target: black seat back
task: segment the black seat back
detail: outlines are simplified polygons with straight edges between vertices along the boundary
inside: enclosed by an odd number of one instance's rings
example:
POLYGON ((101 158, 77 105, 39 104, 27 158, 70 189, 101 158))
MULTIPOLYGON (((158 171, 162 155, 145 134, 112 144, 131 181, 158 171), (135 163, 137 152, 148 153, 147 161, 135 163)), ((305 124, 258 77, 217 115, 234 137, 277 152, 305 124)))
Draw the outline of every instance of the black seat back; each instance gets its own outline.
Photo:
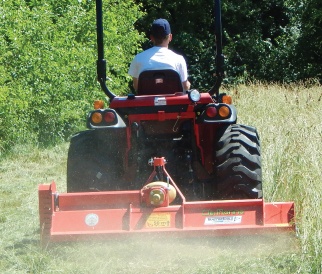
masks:
POLYGON ((183 92, 183 88, 179 74, 174 70, 168 69, 166 70, 147 70, 140 73, 138 81, 138 95, 147 95, 168 94, 173 94, 179 92, 183 92))

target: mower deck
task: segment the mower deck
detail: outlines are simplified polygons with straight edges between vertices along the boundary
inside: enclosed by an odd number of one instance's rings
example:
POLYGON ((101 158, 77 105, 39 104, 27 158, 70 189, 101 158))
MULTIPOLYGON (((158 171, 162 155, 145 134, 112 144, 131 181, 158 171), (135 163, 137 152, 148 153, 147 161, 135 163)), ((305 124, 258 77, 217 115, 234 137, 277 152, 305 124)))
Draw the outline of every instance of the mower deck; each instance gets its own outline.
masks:
POLYGON ((156 232, 172 234, 176 232, 199 235, 231 235, 252 234, 268 232, 284 232, 296 230, 293 220, 294 216, 294 202, 265 203, 262 199, 207 201, 198 201, 188 202, 184 200, 178 205, 171 205, 160 207, 151 207, 142 205, 142 194, 141 190, 133 191, 118 191, 71 193, 57 194, 56 189, 56 184, 39 185, 39 205, 42 242, 67 241, 85 237, 103 235, 113 235, 156 232))

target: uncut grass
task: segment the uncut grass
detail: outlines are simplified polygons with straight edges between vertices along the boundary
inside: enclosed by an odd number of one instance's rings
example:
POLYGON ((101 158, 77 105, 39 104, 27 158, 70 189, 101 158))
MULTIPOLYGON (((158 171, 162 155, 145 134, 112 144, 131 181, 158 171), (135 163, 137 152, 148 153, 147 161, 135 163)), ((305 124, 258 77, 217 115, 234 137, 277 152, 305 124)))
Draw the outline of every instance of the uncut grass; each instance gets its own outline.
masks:
POLYGON ((240 115, 240 122, 255 125, 260 133, 262 148, 264 195, 266 200, 273 201, 294 200, 296 204, 297 226, 302 249, 301 258, 302 262, 306 267, 301 266, 298 270, 309 273, 322 273, 322 222, 320 217, 322 210, 322 174, 321 170, 322 164, 322 89, 319 85, 306 88, 302 85, 291 85, 286 87, 265 85, 255 86, 241 87, 233 92, 237 95, 237 105, 243 111, 240 115), (247 99, 251 104, 247 105, 247 99))
POLYGON ((66 190, 66 160, 68 143, 46 150, 41 150, 31 147, 16 147, 14 155, 0 161, 0 273, 117 273, 162 273, 170 271, 176 273, 321 273, 322 249, 322 222, 320 217, 322 196, 321 171, 321 148, 322 127, 320 119, 322 112, 321 102, 322 88, 318 85, 306 87, 302 85, 286 86, 256 84, 258 85, 240 86, 227 92, 232 95, 239 112, 239 123, 256 126, 260 135, 262 148, 264 198, 269 201, 283 201, 294 200, 296 204, 298 237, 283 237, 279 235, 261 237, 257 236, 207 239, 165 239, 155 237, 97 242, 74 243, 55 245, 43 251, 39 245, 37 185, 41 183, 48 183, 55 180, 61 193, 66 190))

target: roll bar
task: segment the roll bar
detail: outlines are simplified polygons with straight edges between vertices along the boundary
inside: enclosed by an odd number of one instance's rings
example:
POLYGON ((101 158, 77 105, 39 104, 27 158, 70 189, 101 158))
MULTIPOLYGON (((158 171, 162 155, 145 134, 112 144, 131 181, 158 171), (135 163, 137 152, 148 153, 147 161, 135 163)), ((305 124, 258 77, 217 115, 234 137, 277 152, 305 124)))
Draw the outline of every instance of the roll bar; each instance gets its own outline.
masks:
POLYGON ((97 35, 97 48, 98 52, 97 69, 97 79, 100 84, 101 87, 104 92, 109 98, 111 101, 117 96, 114 94, 107 88, 106 83, 106 61, 104 58, 104 52, 103 31, 103 26, 102 5, 102 0, 96 0, 96 13, 97 35))
POLYGON ((215 21, 215 31, 216 53, 216 57, 215 61, 216 67, 216 71, 215 75, 216 77, 216 81, 213 87, 208 91, 210 95, 212 95, 216 94, 217 99, 219 96, 219 89, 223 80, 224 76, 224 56, 222 50, 222 31, 221 10, 221 1, 219 0, 215 0, 215 9, 214 13, 215 21))

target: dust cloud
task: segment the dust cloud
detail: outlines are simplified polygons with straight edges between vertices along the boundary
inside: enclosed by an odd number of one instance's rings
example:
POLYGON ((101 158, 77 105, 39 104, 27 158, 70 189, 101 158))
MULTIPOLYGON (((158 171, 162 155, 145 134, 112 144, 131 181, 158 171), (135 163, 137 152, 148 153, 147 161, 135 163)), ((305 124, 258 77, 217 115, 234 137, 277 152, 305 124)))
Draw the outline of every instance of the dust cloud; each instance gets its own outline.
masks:
POLYGON ((206 238, 197 237, 189 238, 174 238, 166 236, 154 235, 137 235, 124 238, 101 241, 74 243, 58 245, 54 248, 56 252, 62 249, 66 249, 63 256, 67 256, 71 269, 75 270, 75 265, 82 270, 80 273, 87 273, 95 268, 95 273, 210 273, 245 273, 243 270, 251 265, 257 271, 261 271, 262 262, 269 259, 273 260, 277 256, 286 256, 283 254, 289 254, 296 253, 298 248, 297 240, 293 234, 275 234, 273 235, 261 235, 206 238))

